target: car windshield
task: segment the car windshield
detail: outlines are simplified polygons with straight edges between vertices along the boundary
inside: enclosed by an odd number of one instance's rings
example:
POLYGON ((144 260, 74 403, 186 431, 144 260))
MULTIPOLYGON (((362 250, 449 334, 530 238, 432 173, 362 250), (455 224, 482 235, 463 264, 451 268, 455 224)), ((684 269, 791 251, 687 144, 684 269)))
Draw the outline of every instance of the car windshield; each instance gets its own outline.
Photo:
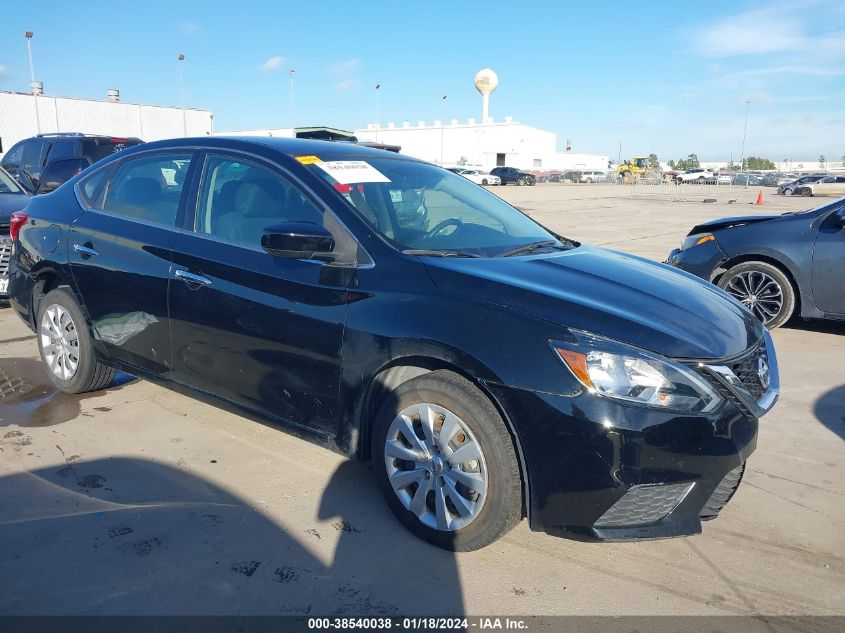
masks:
POLYGON ((4 170, 0 169, 0 194, 5 193, 22 193, 22 189, 20 187, 4 170))
POLYGON ((324 162, 312 162, 308 168, 331 184, 353 209, 384 238, 398 250, 427 255, 477 257, 492 257, 526 253, 539 249, 567 248, 572 244, 559 241, 556 236, 504 201, 463 177, 433 165, 399 158, 347 156, 324 162))

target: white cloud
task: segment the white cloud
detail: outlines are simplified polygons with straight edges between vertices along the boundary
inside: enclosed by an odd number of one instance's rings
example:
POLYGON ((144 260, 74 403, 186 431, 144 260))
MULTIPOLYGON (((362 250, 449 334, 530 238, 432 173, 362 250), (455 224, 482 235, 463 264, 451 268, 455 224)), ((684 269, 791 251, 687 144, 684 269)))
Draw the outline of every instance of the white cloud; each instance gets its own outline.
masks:
POLYGON ((800 21, 784 9, 777 7, 749 11, 723 18, 697 32, 694 38, 696 49, 705 56, 718 57, 737 55, 795 51, 805 49, 809 40, 800 21))
POLYGON ((266 60, 261 67, 262 70, 267 71, 274 71, 280 69, 286 60, 286 58, 282 56, 273 56, 266 60))
POLYGON ((772 67, 756 68, 725 74, 718 77, 718 79, 727 81, 728 80, 775 75, 775 76, 792 75, 799 75, 813 77, 833 77, 845 74, 845 70, 833 68, 827 68, 820 66, 803 66, 787 65, 785 66, 776 66, 772 67))
POLYGON ((332 65, 328 68, 330 73, 343 75, 355 71, 360 67, 362 61, 358 58, 352 58, 332 65))
POLYGON ((335 84, 334 89, 340 92, 345 92, 349 90, 355 86, 357 82, 355 79, 346 79, 335 84))
POLYGON ((0 65, 0 80, 6 79, 9 75, 8 70, 4 65, 0 65))
POLYGON ((190 22, 180 24, 180 29, 187 34, 192 34, 197 32, 200 30, 200 26, 197 23, 190 22))

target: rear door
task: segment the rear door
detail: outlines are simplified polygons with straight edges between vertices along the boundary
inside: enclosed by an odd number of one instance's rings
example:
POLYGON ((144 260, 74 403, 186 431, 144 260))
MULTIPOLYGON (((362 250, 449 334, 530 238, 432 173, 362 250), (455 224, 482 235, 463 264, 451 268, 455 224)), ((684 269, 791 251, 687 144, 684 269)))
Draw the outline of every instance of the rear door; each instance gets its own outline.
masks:
POLYGON ((840 314, 845 314, 845 294, 842 281, 845 276, 845 229, 836 226, 838 218, 845 217, 845 204, 838 209, 830 213, 821 224, 814 247, 812 265, 812 281, 813 297, 817 308, 825 312, 840 314))
POLYGON ((69 236, 69 257, 74 280, 93 328, 94 335, 110 356, 136 367, 159 374, 166 374, 170 369, 170 354, 167 291, 170 274, 171 249, 175 238, 175 227, 184 215, 184 176, 193 162, 193 152, 176 150, 133 156, 114 167, 110 165, 81 181, 77 190, 78 198, 89 207, 72 226, 69 236), (97 177, 108 181, 103 192, 98 189, 97 177))
POLYGON ((334 435, 337 425, 341 343, 346 310, 348 278, 343 269, 323 261, 290 259, 270 255, 261 248, 261 235, 266 227, 292 221, 322 224, 332 232, 338 244, 351 242, 337 221, 286 172, 252 157, 244 157, 223 152, 207 154, 197 188, 196 217, 189 232, 180 233, 174 246, 170 304, 174 375, 177 380, 236 403, 327 435, 334 435))

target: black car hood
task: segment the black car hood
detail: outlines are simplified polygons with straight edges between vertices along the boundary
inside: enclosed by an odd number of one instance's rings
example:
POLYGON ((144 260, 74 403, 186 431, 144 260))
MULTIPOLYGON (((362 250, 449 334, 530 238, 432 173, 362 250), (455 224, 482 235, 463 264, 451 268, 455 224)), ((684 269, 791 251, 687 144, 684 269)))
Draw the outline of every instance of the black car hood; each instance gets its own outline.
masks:
POLYGON ((0 193, 0 224, 8 224, 12 213, 22 210, 28 202, 30 197, 22 193, 0 193))
POLYGON ((691 230, 688 235, 745 225, 768 221, 782 217, 779 215, 758 215, 756 216, 743 216, 723 218, 713 220, 696 225, 691 230))
POLYGON ((428 258, 426 263, 435 284, 444 291, 471 297, 522 312, 560 325, 594 333, 675 358, 718 358, 741 353, 762 336, 762 326, 751 314, 717 288, 687 273, 631 255, 589 246, 581 246, 568 251, 525 257, 480 259, 428 258))

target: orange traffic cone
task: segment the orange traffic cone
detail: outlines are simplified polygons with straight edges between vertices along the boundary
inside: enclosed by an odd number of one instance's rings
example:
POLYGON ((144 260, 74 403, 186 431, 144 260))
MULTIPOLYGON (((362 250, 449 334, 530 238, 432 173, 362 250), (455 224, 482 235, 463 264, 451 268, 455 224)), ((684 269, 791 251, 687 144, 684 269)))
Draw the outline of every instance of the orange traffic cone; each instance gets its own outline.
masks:
POLYGON ((757 199, 755 203, 755 205, 763 205, 763 197, 762 190, 759 190, 757 199))

